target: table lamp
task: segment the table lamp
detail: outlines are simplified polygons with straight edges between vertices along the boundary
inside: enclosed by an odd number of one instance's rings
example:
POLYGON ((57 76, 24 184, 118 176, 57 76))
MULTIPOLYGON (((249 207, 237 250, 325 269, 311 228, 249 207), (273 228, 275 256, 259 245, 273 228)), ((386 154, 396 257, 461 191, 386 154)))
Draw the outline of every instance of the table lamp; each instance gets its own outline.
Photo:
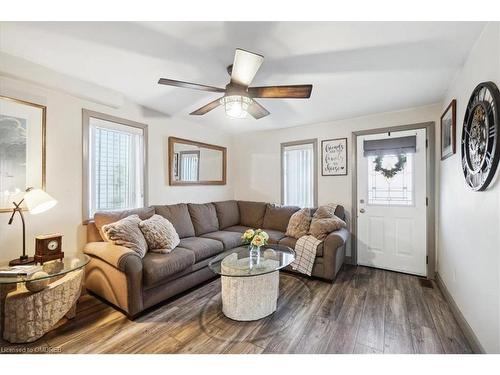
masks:
POLYGON ((34 263, 34 258, 26 256, 26 246, 25 223, 23 212, 23 210, 20 206, 24 201, 28 210, 31 214, 38 214, 50 209, 56 205, 57 201, 44 191, 40 189, 34 189, 30 187, 26 189, 24 196, 18 203, 13 202, 14 206, 15 206, 8 223, 10 226, 17 211, 21 218, 22 224, 23 246, 22 254, 20 257, 9 262, 9 266, 13 266, 24 265, 34 263))

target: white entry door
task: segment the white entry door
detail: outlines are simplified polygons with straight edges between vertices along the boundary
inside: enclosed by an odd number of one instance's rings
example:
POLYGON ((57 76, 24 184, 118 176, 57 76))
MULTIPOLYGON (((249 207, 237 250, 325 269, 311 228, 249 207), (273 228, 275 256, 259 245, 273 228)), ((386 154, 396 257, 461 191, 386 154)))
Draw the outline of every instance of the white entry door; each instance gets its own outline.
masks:
POLYGON ((357 244, 358 264, 419 275, 426 276, 427 268, 426 207, 427 203, 426 192, 426 129, 357 136, 357 196, 358 208, 357 217, 358 229, 357 244), (364 142, 371 140, 379 140, 391 138, 391 142, 387 141, 383 144, 399 143, 393 139, 416 136, 416 150, 408 152, 397 152, 381 155, 368 146, 378 142, 364 142), (405 166, 400 171, 391 176, 398 161, 405 166), (366 143, 366 153, 364 148, 366 143), (406 162, 402 162, 406 157, 406 162))

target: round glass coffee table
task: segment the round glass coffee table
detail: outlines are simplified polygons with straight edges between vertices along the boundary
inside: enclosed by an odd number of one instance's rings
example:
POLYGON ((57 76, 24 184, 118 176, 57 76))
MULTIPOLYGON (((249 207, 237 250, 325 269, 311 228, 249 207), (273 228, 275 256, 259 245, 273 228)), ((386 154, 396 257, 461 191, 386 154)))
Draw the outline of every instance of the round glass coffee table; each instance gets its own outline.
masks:
MULTIPOLYGON (((6 340, 13 343, 31 342, 42 336, 65 315, 69 318, 73 318, 76 311, 76 302, 80 295, 83 277, 83 268, 89 263, 90 259, 86 254, 72 256, 66 256, 61 260, 55 260, 44 263, 36 273, 30 275, 8 276, 0 276, 0 336, 6 340), (35 315, 33 310, 37 306, 42 306, 35 315), (37 316, 37 322, 33 322, 32 316, 37 316)), ((7 263, 0 263, 0 270, 5 270, 9 267, 7 263)), ((25 266, 32 266, 36 264, 29 264, 25 266)))
POLYGON ((291 248, 281 245, 266 245, 261 247, 259 251, 251 255, 249 248, 244 246, 222 253, 213 259, 209 264, 209 268, 215 273, 221 275, 222 308, 224 315, 234 320, 243 321, 249 321, 261 319, 273 313, 276 309, 279 290, 279 270, 291 264, 295 258, 295 253, 291 248))

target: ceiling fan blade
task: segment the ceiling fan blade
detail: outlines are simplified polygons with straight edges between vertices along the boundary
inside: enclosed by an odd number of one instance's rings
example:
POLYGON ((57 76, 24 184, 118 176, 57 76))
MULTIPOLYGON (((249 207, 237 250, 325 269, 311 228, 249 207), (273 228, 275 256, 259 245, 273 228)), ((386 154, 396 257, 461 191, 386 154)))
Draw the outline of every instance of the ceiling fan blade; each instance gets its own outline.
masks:
POLYGON ((248 113, 250 113, 255 119, 259 119, 266 116, 270 114, 270 112, 268 111, 261 105, 254 100, 253 100, 251 105, 248 108, 248 113))
POLYGON ((159 78, 158 84, 160 84, 179 87, 184 88, 193 89, 212 92, 225 92, 225 89, 220 88, 211 86, 193 83, 187 82, 168 79, 163 78, 159 78))
POLYGON ((221 98, 219 98, 215 100, 190 113, 190 115, 203 115, 214 109, 220 105, 222 104, 220 102, 221 98))
POLYGON ((232 67, 231 78, 231 83, 247 87, 249 86, 261 65, 263 61, 263 56, 241 49, 236 49, 235 53, 234 60, 232 67))
POLYGON ((292 85, 278 86, 256 87, 249 87, 248 90, 249 95, 254 98, 309 98, 311 94, 312 90, 312 85, 308 84, 309 85, 292 85))

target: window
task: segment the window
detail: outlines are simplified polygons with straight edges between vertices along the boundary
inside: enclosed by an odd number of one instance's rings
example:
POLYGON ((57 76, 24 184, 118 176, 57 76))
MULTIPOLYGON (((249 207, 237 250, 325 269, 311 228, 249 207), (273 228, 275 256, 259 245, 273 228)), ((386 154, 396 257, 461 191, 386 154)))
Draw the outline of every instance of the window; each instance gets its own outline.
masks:
POLYGON ((84 220, 92 218, 95 212, 128 209, 146 206, 145 192, 146 172, 146 155, 147 125, 140 124, 106 115, 84 110, 83 114, 84 128, 84 220))
MULTIPOLYGON (((390 179, 385 178, 380 172, 375 171, 375 160, 376 156, 368 156, 368 204, 375 205, 390 205, 409 206, 413 205, 413 153, 406 153, 406 162, 404 168, 390 179)), ((382 167, 387 168, 392 168, 398 161, 397 155, 384 155, 382 161, 382 167)))
POLYGON ((317 205, 317 140, 308 140, 281 144, 282 187, 282 204, 287 205, 293 205, 301 207, 312 207, 317 205))
POLYGON ((200 151, 180 151, 180 171, 181 181, 199 181, 199 161, 200 151))

